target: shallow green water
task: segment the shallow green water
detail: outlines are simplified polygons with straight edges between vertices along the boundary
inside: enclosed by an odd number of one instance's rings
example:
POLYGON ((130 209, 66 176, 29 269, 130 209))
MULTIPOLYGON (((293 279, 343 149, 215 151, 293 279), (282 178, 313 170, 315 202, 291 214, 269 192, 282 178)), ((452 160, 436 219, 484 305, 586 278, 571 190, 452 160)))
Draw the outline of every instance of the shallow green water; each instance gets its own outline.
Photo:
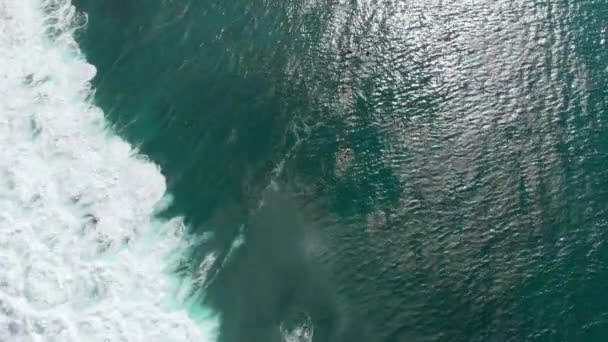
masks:
POLYGON ((511 1, 293 1, 75 0, 75 4, 89 15, 88 28, 80 34, 80 43, 90 62, 98 68, 96 99, 117 131, 162 167, 175 202, 165 215, 185 215, 193 234, 214 233, 213 238, 192 249, 191 262, 179 272, 197 272, 207 253, 219 253, 207 279, 205 304, 222 314, 221 341, 326 341, 602 341, 608 338, 608 164, 608 49, 608 3, 604 1, 523 0, 511 1))

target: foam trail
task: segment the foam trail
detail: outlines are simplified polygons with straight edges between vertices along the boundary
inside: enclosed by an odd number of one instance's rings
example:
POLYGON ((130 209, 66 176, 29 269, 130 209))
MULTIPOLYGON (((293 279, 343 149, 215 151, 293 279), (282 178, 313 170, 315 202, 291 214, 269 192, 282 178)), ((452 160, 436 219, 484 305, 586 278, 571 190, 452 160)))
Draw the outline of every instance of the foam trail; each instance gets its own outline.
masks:
POLYGON ((217 327, 216 317, 199 306, 197 323, 183 310, 168 310, 165 304, 176 280, 167 273, 167 261, 175 258, 188 243, 180 219, 163 222, 151 220, 155 205, 165 193, 164 179, 155 165, 137 156, 129 145, 106 131, 102 112, 87 100, 92 94, 89 83, 96 69, 84 61, 71 34, 76 22, 84 23, 67 0, 0 0, 0 341, 212 341, 217 327))

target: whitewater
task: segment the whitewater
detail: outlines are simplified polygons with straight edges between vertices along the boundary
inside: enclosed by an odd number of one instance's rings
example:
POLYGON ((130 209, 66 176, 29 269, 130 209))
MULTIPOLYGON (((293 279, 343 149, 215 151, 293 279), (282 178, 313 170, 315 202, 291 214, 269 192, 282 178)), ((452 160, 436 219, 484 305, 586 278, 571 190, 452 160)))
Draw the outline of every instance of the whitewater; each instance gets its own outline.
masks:
POLYGON ((154 218, 154 213, 166 199, 165 181, 158 168, 108 129, 102 111, 92 104, 93 91, 90 84, 96 69, 86 62, 73 38, 74 31, 85 24, 84 16, 76 12, 68 0, 0 0, 0 341, 213 341, 217 327, 217 317, 201 307, 195 316, 180 292, 183 282, 171 274, 171 269, 191 242, 184 234, 184 226, 180 218, 162 221, 154 218))

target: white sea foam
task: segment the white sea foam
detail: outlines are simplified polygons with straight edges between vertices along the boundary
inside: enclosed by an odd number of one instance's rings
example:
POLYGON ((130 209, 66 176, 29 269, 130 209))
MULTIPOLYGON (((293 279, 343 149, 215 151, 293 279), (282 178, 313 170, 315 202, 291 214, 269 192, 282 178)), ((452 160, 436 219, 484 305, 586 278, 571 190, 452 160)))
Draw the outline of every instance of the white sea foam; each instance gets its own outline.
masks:
POLYGON ((176 302, 169 306, 167 296, 174 291, 176 280, 167 273, 167 261, 175 258, 188 244, 180 219, 163 222, 151 219, 155 205, 165 193, 165 182, 156 166, 138 156, 128 144, 106 131, 102 112, 90 103, 90 81, 96 69, 84 61, 72 36, 71 28, 77 19, 69 0, 0 0, 0 341, 210 341, 215 339, 217 319, 204 310, 197 310, 197 322, 176 302))

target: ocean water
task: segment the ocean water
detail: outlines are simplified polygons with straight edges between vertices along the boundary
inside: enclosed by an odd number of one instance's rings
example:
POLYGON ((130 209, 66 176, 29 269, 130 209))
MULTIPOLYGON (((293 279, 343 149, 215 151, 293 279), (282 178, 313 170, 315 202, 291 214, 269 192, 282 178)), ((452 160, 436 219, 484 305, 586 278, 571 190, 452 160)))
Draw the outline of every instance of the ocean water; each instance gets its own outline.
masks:
POLYGON ((71 34, 86 21, 68 1, 2 0, 0 4, 0 187, 0 342, 48 341, 212 341, 217 331, 217 317, 200 305, 193 305, 178 290, 195 281, 191 278, 176 278, 172 272, 193 240, 184 235, 184 224, 182 218, 160 219, 153 215, 171 200, 165 194, 165 181, 157 167, 107 128, 103 112, 92 104, 90 82, 97 70, 84 60, 71 34))
POLYGON ((0 291, 3 340, 80 340, 270 342, 548 341, 605 341, 608 337, 608 101, 608 2, 600 0, 430 1, 366 0, 71 0, 0 0, 2 31, 1 73, 2 125, 1 197, 2 241, 0 291))

